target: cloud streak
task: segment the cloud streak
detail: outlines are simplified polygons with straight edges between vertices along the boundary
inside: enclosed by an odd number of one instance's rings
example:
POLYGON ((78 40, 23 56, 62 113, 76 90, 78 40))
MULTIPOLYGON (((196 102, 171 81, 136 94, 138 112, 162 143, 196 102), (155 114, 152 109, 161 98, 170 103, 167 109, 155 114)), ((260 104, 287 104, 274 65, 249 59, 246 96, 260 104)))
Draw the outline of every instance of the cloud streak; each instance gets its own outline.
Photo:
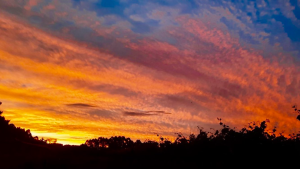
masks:
POLYGON ((97 106, 89 104, 81 103, 74 103, 70 104, 66 104, 66 106, 75 107, 81 107, 86 108, 97 107, 97 106))
POLYGON ((126 116, 148 116, 159 115, 166 114, 170 114, 172 113, 168 113, 163 111, 153 111, 137 112, 130 112, 127 111, 123 112, 123 115, 126 116))

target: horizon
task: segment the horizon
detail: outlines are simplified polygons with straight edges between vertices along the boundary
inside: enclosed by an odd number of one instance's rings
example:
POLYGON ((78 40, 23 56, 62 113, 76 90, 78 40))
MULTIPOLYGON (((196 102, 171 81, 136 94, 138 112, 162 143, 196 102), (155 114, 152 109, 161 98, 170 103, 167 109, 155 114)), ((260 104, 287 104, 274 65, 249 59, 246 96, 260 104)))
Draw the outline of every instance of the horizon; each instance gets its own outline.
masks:
POLYGON ((67 0, 62 2, 57 0, 1 0, 0 5, 0 100, 3 104, 0 109, 4 111, 3 115, 17 126, 31 130, 34 136, 57 139, 58 143, 74 145, 84 144, 85 140, 98 137, 125 136, 135 140, 158 140, 156 133, 172 140, 176 137, 174 133, 180 132, 186 135, 198 132, 197 125, 207 131, 218 126, 217 118, 221 118, 228 126, 240 128, 252 121, 270 120, 269 127, 276 126, 286 134, 299 132, 300 126, 291 107, 295 104, 300 104, 300 71, 299 67, 300 25, 300 1, 293 0, 279 2, 259 1, 243 3, 236 3, 226 0, 219 1, 191 0, 186 1, 172 0, 161 1, 119 0, 67 0))

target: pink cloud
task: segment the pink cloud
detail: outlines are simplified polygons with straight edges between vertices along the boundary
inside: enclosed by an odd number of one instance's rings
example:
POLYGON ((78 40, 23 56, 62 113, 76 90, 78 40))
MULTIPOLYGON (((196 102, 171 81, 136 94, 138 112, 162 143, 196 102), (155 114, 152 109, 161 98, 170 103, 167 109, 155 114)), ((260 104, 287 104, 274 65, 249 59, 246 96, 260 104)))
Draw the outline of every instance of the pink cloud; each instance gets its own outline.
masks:
POLYGON ((41 0, 29 0, 24 8, 27 10, 31 10, 34 6, 37 6, 40 1, 41 3, 41 0))
POLYGON ((42 9, 47 10, 54 10, 55 8, 55 6, 51 4, 50 4, 46 6, 42 9))

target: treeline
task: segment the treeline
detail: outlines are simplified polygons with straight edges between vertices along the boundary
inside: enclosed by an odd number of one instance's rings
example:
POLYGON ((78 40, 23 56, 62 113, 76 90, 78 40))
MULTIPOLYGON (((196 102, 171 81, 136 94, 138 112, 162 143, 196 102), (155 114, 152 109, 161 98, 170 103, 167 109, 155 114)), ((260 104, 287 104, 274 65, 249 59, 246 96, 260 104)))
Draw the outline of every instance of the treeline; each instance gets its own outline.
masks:
POLYGON ((154 165, 149 168, 161 165, 166 167, 183 168, 190 168, 203 166, 218 167, 234 167, 238 166, 243 167, 278 167, 278 165, 293 166, 297 166, 297 162, 300 157, 300 134, 291 134, 285 137, 282 132, 275 136, 276 126, 270 133, 266 130, 269 119, 259 123, 253 122, 240 130, 236 130, 231 128, 218 119, 221 129, 211 132, 207 132, 200 128, 198 134, 191 134, 187 136, 177 133, 176 141, 172 142, 161 136, 159 142, 153 141, 149 141, 142 142, 138 140, 134 142, 129 138, 123 136, 107 138, 100 137, 96 139, 87 140, 84 146, 103 152, 114 152, 114 154, 123 153, 121 157, 123 161, 135 159, 138 164, 147 163, 154 161, 154 165))
MULTIPOLYGON (((221 118, 217 118, 221 127, 221 129, 210 132, 204 131, 202 128, 198 127, 200 133, 196 134, 190 134, 189 136, 185 136, 180 133, 176 133, 177 137, 174 142, 172 142, 162 136, 157 135, 160 141, 159 142, 148 140, 142 142, 139 140, 135 141, 135 142, 130 139, 123 136, 117 136, 109 138, 101 137, 87 140, 83 145, 89 147, 97 149, 118 149, 143 148, 161 148, 159 149, 172 148, 185 146, 188 147, 196 147, 203 146, 201 147, 219 146, 226 147, 226 149, 232 153, 237 152, 242 150, 246 147, 253 147, 255 150, 258 147, 270 148, 276 146, 283 147, 287 147, 293 145, 299 147, 300 145, 300 134, 293 133, 288 135, 289 136, 284 136, 283 133, 275 134, 277 130, 275 126, 271 131, 272 132, 266 130, 269 119, 261 122, 250 122, 247 127, 245 127, 238 131, 234 129, 223 123, 221 118)), ((292 107, 295 112, 298 113, 297 120, 300 120, 300 109, 298 109, 296 105, 292 106, 292 107)))
MULTIPOLYGON (((41 138, 40 140, 38 136, 35 136, 33 137, 30 131, 30 129, 25 130, 25 129, 18 127, 17 127, 13 124, 10 123, 10 120, 6 120, 4 116, 2 116, 3 111, 0 110, 0 143, 2 142, 6 142, 10 143, 15 142, 23 142, 35 144, 45 144, 49 141, 46 139, 41 138)), ((0 104, 1 106, 2 102, 0 102, 0 104)), ((53 139, 51 141, 54 142, 56 141, 52 141, 53 139)))
MULTIPOLYGON (((292 134, 285 136, 281 133, 275 136, 276 127, 270 132, 266 131, 269 120, 249 123, 249 125, 239 130, 232 128, 225 124, 218 118, 221 129, 208 132, 199 127, 199 133, 185 136, 180 133, 176 133, 177 137, 174 142, 158 135, 160 141, 155 141, 147 140, 143 142, 139 140, 133 141, 129 138, 122 136, 117 136, 109 138, 101 137, 88 140, 80 146, 64 146, 57 144, 47 144, 47 141, 31 135, 30 131, 16 127, 3 117, 0 111, 0 168, 4 169, 8 168, 13 169, 28 168, 32 169, 37 168, 108 168, 202 168, 212 167, 214 168, 225 167, 276 167, 280 164, 295 166, 300 156, 300 134, 292 134)), ((295 107, 293 107, 298 114, 300 111, 295 107)))
POLYGON ((160 140, 159 142, 148 140, 142 142, 139 140, 135 141, 135 142, 130 139, 123 136, 118 136, 107 138, 101 137, 87 140, 84 145, 88 147, 99 149, 128 149, 136 147, 162 148, 174 148, 180 146, 184 146, 213 145, 221 145, 226 147, 232 152, 241 150, 241 147, 249 146, 253 146, 266 147, 279 144, 281 145, 290 144, 300 144, 300 134, 291 134, 287 137, 282 134, 284 133, 275 134, 277 127, 273 128, 271 132, 266 131, 268 121, 270 120, 263 121, 260 123, 252 122, 247 126, 238 131, 237 131, 224 124, 218 117, 219 123, 222 127, 220 130, 216 130, 213 132, 207 132, 202 129, 198 127, 200 133, 196 134, 190 134, 189 136, 185 136, 180 133, 176 133, 177 137, 174 142, 172 142, 165 138, 161 136, 157 135, 160 140))

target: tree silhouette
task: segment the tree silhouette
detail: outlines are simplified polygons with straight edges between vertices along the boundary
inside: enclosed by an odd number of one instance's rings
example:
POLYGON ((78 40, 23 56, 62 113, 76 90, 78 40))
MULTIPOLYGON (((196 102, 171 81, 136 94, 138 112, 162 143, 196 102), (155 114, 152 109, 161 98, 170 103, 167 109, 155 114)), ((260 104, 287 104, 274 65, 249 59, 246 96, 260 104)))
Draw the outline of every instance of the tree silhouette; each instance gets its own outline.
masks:
POLYGON ((295 118, 300 121, 300 109, 297 108, 297 105, 293 105, 292 107, 296 113, 298 113, 297 117, 295 118))
MULTIPOLYGON (((294 154, 300 150, 300 134, 290 134, 288 138, 284 136, 283 132, 276 135, 277 128, 275 127, 269 131, 268 128, 269 119, 259 122, 251 122, 245 127, 238 130, 225 124, 221 118, 217 118, 217 122, 221 128, 217 130, 213 129, 206 131, 202 128, 197 126, 199 133, 186 136, 179 132, 175 133, 177 136, 174 142, 172 142, 160 135, 156 134, 159 138, 158 142, 150 140, 141 141, 137 139, 134 143, 131 139, 124 136, 114 136, 109 138, 101 137, 90 139, 80 146, 56 146, 56 144, 46 144, 46 142, 51 143, 56 143, 56 139, 39 139, 37 136, 33 137, 29 129, 26 130, 9 123, 2 115, 2 110, 0 113, 0 148, 7 147, 11 150, 20 154, 22 158, 10 159, 7 154, 0 156, 1 161, 0 168, 105 168, 152 168, 156 167, 163 168, 200 168, 207 164, 214 168, 221 167, 234 167, 240 164, 255 167, 262 167, 262 164, 267 164, 268 168, 277 167, 279 162, 290 162, 297 161, 299 156, 294 154), (40 145, 47 148, 33 153, 30 152, 36 147, 32 145, 40 145), (21 164, 15 167, 9 166, 15 163, 21 164), (9 167, 2 167, 5 162, 9 167), (272 161, 267 161, 268 157, 272 161), (27 159, 22 161, 23 157, 27 159), (22 142, 23 146, 19 146, 22 142)), ((299 112, 295 105, 292 110, 299 112)))
MULTIPOLYGON (((17 127, 13 124, 10 123, 10 120, 6 120, 4 116, 2 116, 3 112, 4 111, 0 111, 0 134, 1 136, 0 141, 10 142, 15 141, 32 143, 37 144, 44 144, 47 142, 44 140, 39 140, 37 136, 33 138, 29 128, 26 130, 19 127, 17 127)), ((0 105, 2 105, 2 102, 0 102, 0 105)))
POLYGON ((133 142, 130 138, 126 138, 123 136, 116 136, 108 139, 109 138, 100 137, 97 139, 91 139, 86 141, 85 143, 88 147, 99 148, 97 149, 102 148, 119 149, 132 147, 133 146, 133 142))

